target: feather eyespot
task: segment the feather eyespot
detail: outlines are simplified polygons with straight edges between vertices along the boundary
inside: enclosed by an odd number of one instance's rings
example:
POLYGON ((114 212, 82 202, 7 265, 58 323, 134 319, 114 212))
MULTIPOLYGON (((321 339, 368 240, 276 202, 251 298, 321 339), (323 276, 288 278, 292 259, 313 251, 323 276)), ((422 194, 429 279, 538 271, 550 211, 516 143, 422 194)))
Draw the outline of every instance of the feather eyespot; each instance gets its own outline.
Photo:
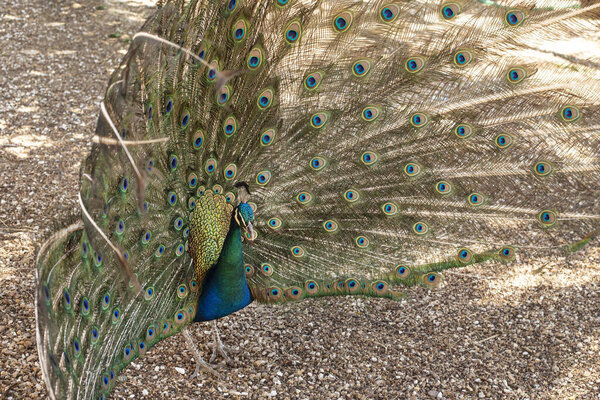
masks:
POLYGON ((100 267, 102 264, 102 256, 101 252, 97 251, 99 252, 95 252, 94 263, 96 267, 100 267))
POLYGON ((180 217, 178 217, 173 220, 173 225, 176 231, 180 231, 183 227, 184 223, 183 224, 183 219, 180 217))
POLYGON ((183 244, 178 244, 176 247, 175 251, 175 255, 178 257, 179 257, 184 254, 185 248, 183 244))
POLYGON ((324 158, 317 156, 318 157, 313 157, 310 161, 310 166, 313 170, 318 171, 322 169, 326 166, 326 161, 324 158))
POLYGON ((367 151, 362 154, 361 159, 361 160, 365 165, 370 166, 374 165, 377 161, 378 157, 376 153, 369 151, 367 151))
POLYGON ((513 142, 513 137, 507 134, 500 134, 496 136, 494 141, 496 146, 501 149, 505 149, 509 147, 510 147, 513 142))
POLYGON ((256 183, 263 186, 267 184, 270 181, 271 177, 271 172, 266 170, 258 173, 256 179, 256 183))
POLYGON ((163 337, 170 335, 172 328, 172 324, 170 321, 166 321, 162 323, 161 328, 161 332, 160 332, 163 337))
POLYGON ((446 3, 441 6, 440 11, 442 18, 446 20, 450 20, 454 18, 459 14, 461 10, 459 5, 455 3, 446 3))
POLYGON ((319 112, 312 115, 310 122, 312 127, 318 129, 324 127, 327 122, 329 116, 328 113, 323 112, 319 112))
POLYGON ((304 85, 306 89, 311 90, 317 89, 322 80, 323 74, 320 72, 314 72, 308 75, 307 75, 305 79, 304 80, 304 85))
POLYGON ((155 325, 151 325, 147 328, 146 332, 145 339, 147 342, 151 342, 155 339, 157 331, 157 329, 155 325))
POLYGON ((351 203, 357 201, 359 198, 359 192, 353 189, 348 189, 344 194, 344 199, 349 202, 351 203))
POLYGON ((116 229, 115 232, 118 235, 122 235, 124 231, 125 227, 124 222, 121 218, 117 223, 116 229))
POLYGON ((389 216, 393 216, 397 214, 398 213, 398 209, 397 205, 391 202, 387 202, 382 205, 381 208, 385 215, 389 216))
POLYGON ((379 116, 380 112, 379 108, 374 106, 371 106, 364 108, 361 115, 364 120, 370 122, 375 120, 379 116))
POLYGON ((228 3, 227 7, 229 12, 230 12, 234 11, 237 5, 237 0, 230 0, 228 3))
POLYGON ((303 291, 301 288, 297 287, 290 287, 284 292, 284 296, 288 299, 293 300, 300 300, 303 296, 303 291))
POLYGON ((455 135, 460 138, 463 139, 470 137, 473 133, 473 129, 471 125, 469 124, 464 123, 462 124, 457 125, 454 131, 455 135))
POLYGON ((297 21, 291 21, 287 26, 285 30, 285 40, 286 40, 288 44, 293 44, 297 42, 301 35, 301 26, 299 22, 297 21))
POLYGON ((410 73, 416 73, 422 70, 425 64, 425 60, 421 57, 412 57, 407 60, 405 64, 405 69, 410 73))
POLYGON ((359 77, 363 77, 368 74, 372 66, 371 62, 367 60, 358 60, 353 64, 352 68, 352 72, 355 76, 359 77))
POLYGON ((87 258, 88 254, 88 243, 84 240, 81 245, 81 253, 83 258, 87 258))
POLYGON ((467 65, 472 61, 473 57, 471 52, 467 50, 458 50, 454 55, 453 60, 456 65, 460 67, 463 67, 467 65))
POLYGON ((151 286, 146 289, 144 295, 145 300, 151 300, 154 296, 155 292, 153 287, 151 286))
POLYGON ((234 42, 238 43, 242 41, 245 37, 247 28, 246 21, 242 19, 235 23, 232 29, 232 34, 234 42))
POLYGON ((200 149, 204 139, 204 136, 202 131, 197 131, 192 137, 192 145, 193 149, 197 151, 198 150, 200 149))
POLYGON ((291 252, 294 257, 301 257, 305 255, 305 250, 300 246, 294 246, 291 248, 291 252))
POLYGON ((318 287, 319 289, 317 282, 316 282, 312 280, 307 280, 309 281, 306 281, 304 286, 306 293, 311 294, 316 294, 318 291, 318 287))
POLYGON ((128 180, 125 176, 120 182, 119 187, 122 193, 126 193, 128 189, 128 180))
POLYGON ((273 217, 268 221, 268 225, 270 229, 276 230, 280 228, 282 224, 282 222, 279 218, 275 217, 273 217))
POLYGON ((190 115, 188 111, 186 110, 184 110, 184 111, 181 118, 181 126, 184 130, 188 125, 190 120, 190 115))
POLYGON ((548 176, 552 171, 552 166, 550 163, 544 162, 542 161, 535 164, 534 169, 535 174, 539 176, 548 176))
POLYGON ((452 190, 452 186, 449 182, 445 181, 441 181, 437 183, 435 187, 437 192, 443 195, 445 195, 450 194, 452 190))
POLYGON ((509 26, 514 27, 520 26, 523 22, 525 18, 525 15, 523 11, 516 9, 511 9, 506 12, 505 17, 505 21, 509 26))
POLYGON ((276 4, 281 7, 285 6, 291 1, 289 0, 276 0, 276 4))
POLYGON ((258 108, 261 110, 265 110, 271 106, 274 97, 274 93, 272 89, 268 88, 270 89, 265 89, 258 97, 257 102, 258 108))
POLYGON ((168 164, 171 171, 175 171, 177 169, 178 163, 178 158, 175 154, 171 154, 169 158, 168 164))
POLYGON ((361 288, 361 286, 358 280, 353 278, 349 278, 351 279, 347 279, 343 284, 344 288, 351 294, 357 293, 361 288))
POLYGON ((210 174, 214 173, 217 167, 217 162, 214 158, 210 158, 206 161, 205 168, 205 172, 210 175, 210 174))
POLYGON ((458 253, 458 257, 459 261, 463 263, 467 263, 471 261, 473 256, 471 251, 465 248, 461 248, 463 249, 459 249, 458 253))
POLYGON ((115 323, 119 322, 120 321, 121 313, 119 308, 117 308, 113 310, 112 317, 112 322, 115 323))
POLYGON ((399 14, 399 8, 397 5, 393 4, 389 4, 381 8, 380 13, 380 18, 381 18, 383 22, 390 23, 396 20, 396 19, 399 14))
POLYGON ((263 132, 261 136, 261 145, 266 146, 268 146, 272 144, 276 136, 276 133, 275 129, 271 128, 263 132))
POLYGON ((223 131, 226 137, 231 137, 237 130, 237 126, 238 126, 236 118, 234 116, 230 116, 228 117, 227 117, 223 124, 223 131))
POLYGON ((396 276, 402 279, 407 279, 410 275, 410 268, 407 266, 403 265, 399 265, 395 267, 396 276))
POLYGON ((544 210, 538 214, 538 220, 543 227, 549 227, 555 224, 557 219, 556 213, 554 211, 548 210, 544 210))
POLYGON ((404 168, 404 172, 407 176, 412 177, 418 176, 421 171, 421 166, 415 163, 407 163, 404 168))
POLYGON ((389 285, 387 282, 383 281, 376 281, 371 284, 371 288, 373 292, 374 293, 381 296, 382 295, 386 294, 389 289, 389 285))
POLYGON ((506 76, 507 80, 511 83, 519 83, 523 81, 527 76, 527 72, 522 68, 514 67, 516 68, 512 68, 507 72, 506 76))
POLYGON ((172 206, 176 205, 177 201, 177 195, 174 191, 170 191, 167 195, 167 203, 171 206, 172 206))
POLYGON ((172 99, 168 99, 166 104, 165 107, 165 115, 168 115, 172 111, 174 104, 172 99))
POLYGON ((353 20, 353 17, 351 13, 347 11, 346 11, 334 17, 333 24, 334 30, 339 33, 347 31, 351 25, 353 20))
MULTIPOLYGON (((88 316, 90 313, 90 303, 87 297, 83 297, 81 303, 81 311, 84 316, 88 316)), ((47 298, 49 301, 49 296, 47 298)))
POLYGON ((198 53, 198 58, 202 60, 205 58, 206 52, 206 50, 204 44, 201 48, 198 53))
POLYGON ((312 196, 309 192, 305 191, 301 191, 296 197, 297 202, 302 205, 306 205, 307 204, 312 200, 312 196))
POLYGON ((74 337, 73 342, 73 355, 74 353, 75 357, 79 357, 81 353, 81 349, 79 339, 76 337, 74 337))
POLYGON ((218 67, 218 62, 215 60, 214 60, 209 64, 208 68, 209 68, 207 72, 207 77, 209 81, 214 81, 215 77, 216 78, 219 66, 218 67))
POLYGON ((188 186, 190 189, 194 189, 196 187, 198 180, 198 178, 196 174, 192 172, 192 173, 189 174, 187 180, 188 186))
POLYGON ((334 220, 327 220, 323 222, 323 227, 327 232, 332 233, 338 230, 338 223, 334 220))
POLYGON ((99 338, 99 330, 97 326, 94 326, 91 330, 91 340, 92 344, 96 344, 98 342, 99 338))
POLYGON ((212 190, 215 194, 219 194, 223 192, 223 187, 219 184, 215 184, 212 189, 212 190))
POLYGON ((416 113, 410 116, 410 122, 414 127, 420 128, 424 127, 429 121, 427 115, 426 115, 422 113, 416 113))
POLYGON ((232 192, 227 192, 225 195, 225 199, 227 203, 232 203, 236 198, 235 194, 232 192))
POLYGON ((441 283, 441 274, 435 273, 436 272, 432 272, 425 274, 423 277, 423 281, 427 287, 438 287, 441 283))
POLYGON ((235 178, 237 174, 237 166, 234 164, 230 164, 225 168, 224 175, 226 180, 230 180, 235 178))
POLYGON ((130 344, 128 344, 123 351, 123 360, 126 362, 131 360, 133 356, 134 352, 130 344))
POLYGON ((222 106, 226 104, 230 98, 231 92, 232 91, 230 86, 229 85, 225 85, 218 91, 217 96, 217 101, 218 105, 222 106))
POLYGON ((358 247, 363 248, 364 248, 368 247, 369 243, 369 241, 367 237, 360 235, 362 236, 357 236, 355 239, 355 243, 358 247))
POLYGON ((178 286, 177 291, 177 295, 179 298, 183 298, 187 297, 188 293, 187 286, 184 284, 182 284, 178 286))
POLYGON ((510 260, 514 258, 515 256, 515 251, 513 247, 509 246, 505 246, 500 249, 498 255, 499 253, 500 258, 504 260, 510 260))
POLYGON ((149 104, 147 107, 147 112, 146 110, 148 120, 152 121, 153 112, 153 108, 152 104, 149 104))
POLYGON ((249 264, 245 264, 245 274, 247 278, 249 278, 253 276, 255 272, 255 269, 253 265, 249 264))
POLYGON ((262 65, 263 57, 263 53, 261 49, 259 48, 255 48, 250 51, 248 56, 247 58, 247 62, 248 68, 254 70, 258 68, 262 65))
POLYGON ((273 267, 268 263, 262 263, 261 266, 260 270, 263 275, 268 276, 272 275, 274 271, 273 267))
POLYGON ((429 228, 427 224, 423 222, 418 222, 413 225, 413 231, 418 235, 424 235, 428 232, 429 228))
POLYGON ((203 195, 204 195, 206 188, 203 186, 199 186, 196 192, 196 196, 199 197, 203 195))
POLYGON ((151 238, 151 232, 149 231, 147 231, 143 233, 141 239, 141 243, 144 245, 148 244, 151 238))
POLYGON ((69 293, 67 289, 66 288, 63 292, 63 296, 64 304, 66 309, 69 310, 71 309, 71 298, 69 293))
POLYGON ((188 209, 191 210, 195 209, 196 203, 196 198, 192 196, 188 200, 188 209))
POLYGON ((185 310, 180 310, 176 312, 174 319, 174 323, 177 325, 181 326, 186 323, 187 317, 187 311, 185 310))
POLYGON ((280 299, 283 295, 283 293, 280 288, 276 287, 271 287, 267 289, 267 299, 272 301, 276 301, 280 299))
POLYGON ((478 193, 473 193, 468 196, 468 201, 470 205, 477 206, 483 204, 484 200, 484 196, 482 194, 478 193))
POLYGON ((580 119, 579 118, 581 114, 579 108, 575 106, 566 106, 561 109, 561 117, 564 121, 568 122, 572 122, 578 119, 580 119))

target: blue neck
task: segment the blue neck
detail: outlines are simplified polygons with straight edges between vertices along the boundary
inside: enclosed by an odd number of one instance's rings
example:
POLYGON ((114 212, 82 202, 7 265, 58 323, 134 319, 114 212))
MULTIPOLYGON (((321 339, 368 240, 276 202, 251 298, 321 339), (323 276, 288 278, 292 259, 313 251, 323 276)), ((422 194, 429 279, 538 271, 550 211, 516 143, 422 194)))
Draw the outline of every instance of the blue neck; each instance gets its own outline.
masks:
POLYGON ((241 231, 239 226, 232 217, 229 231, 224 243, 218 262, 210 269, 205 278, 201 294, 198 300, 194 322, 208 321, 229 315, 245 307, 252 302, 246 279, 242 250, 241 231))

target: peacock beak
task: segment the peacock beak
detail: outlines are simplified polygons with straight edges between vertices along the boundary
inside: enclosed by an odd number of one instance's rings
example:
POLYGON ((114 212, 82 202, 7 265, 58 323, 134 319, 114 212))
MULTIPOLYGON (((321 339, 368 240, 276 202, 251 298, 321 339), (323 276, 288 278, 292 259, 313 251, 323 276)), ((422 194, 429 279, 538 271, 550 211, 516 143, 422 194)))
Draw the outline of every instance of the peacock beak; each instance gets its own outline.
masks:
POLYGON ((247 222, 246 227, 246 236, 249 241, 253 241, 255 240, 257 236, 254 230, 251 222, 247 222))

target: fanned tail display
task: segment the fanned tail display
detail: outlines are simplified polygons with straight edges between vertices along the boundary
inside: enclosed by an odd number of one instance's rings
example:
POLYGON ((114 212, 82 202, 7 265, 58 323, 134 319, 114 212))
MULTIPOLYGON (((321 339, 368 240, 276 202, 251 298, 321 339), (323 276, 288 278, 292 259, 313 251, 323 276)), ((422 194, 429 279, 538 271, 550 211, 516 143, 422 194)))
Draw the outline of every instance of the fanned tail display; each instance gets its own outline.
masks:
POLYGON ((38 256, 38 349, 51 398, 104 399, 114 386, 118 372, 160 340, 179 331, 188 323, 219 318, 252 302, 276 303, 318 296, 356 294, 400 299, 402 286, 440 284, 442 270, 489 260, 511 261, 519 255, 575 250, 599 232, 600 216, 600 47, 584 46, 600 28, 600 4, 584 5, 577 1, 375 1, 263 0, 259 1, 175 0, 163 3, 134 38, 128 53, 111 79, 102 107, 91 153, 81 168, 81 219, 53 236, 38 256))

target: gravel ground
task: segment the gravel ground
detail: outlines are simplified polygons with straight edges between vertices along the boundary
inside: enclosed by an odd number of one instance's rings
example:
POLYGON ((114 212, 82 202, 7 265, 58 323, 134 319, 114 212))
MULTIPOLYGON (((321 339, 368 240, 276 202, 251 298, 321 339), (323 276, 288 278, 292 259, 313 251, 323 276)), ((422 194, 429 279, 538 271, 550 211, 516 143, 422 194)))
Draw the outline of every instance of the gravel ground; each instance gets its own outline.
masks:
MULTIPOLYGON (((199 398, 364 399, 600 399, 600 248, 597 241, 572 257, 524 260, 507 265, 485 264, 446 274, 446 283, 440 290, 411 289, 410 300, 398 303, 385 300, 354 298, 312 300, 275 307, 253 305, 219 322, 222 337, 234 361, 216 366, 221 378, 205 374, 190 381, 195 365, 181 335, 167 339, 130 367, 111 398, 176 399, 199 398)), ((147 1, 82 1, 14 0, 3 3, 0 13, 0 87, 4 100, 0 105, 0 309, 0 400, 46 398, 37 359, 33 300, 35 251, 45 236, 74 211, 79 164, 87 152, 107 78, 124 53, 128 40, 151 10, 147 1)), ((201 352, 208 358, 209 323, 192 327, 201 352)))

